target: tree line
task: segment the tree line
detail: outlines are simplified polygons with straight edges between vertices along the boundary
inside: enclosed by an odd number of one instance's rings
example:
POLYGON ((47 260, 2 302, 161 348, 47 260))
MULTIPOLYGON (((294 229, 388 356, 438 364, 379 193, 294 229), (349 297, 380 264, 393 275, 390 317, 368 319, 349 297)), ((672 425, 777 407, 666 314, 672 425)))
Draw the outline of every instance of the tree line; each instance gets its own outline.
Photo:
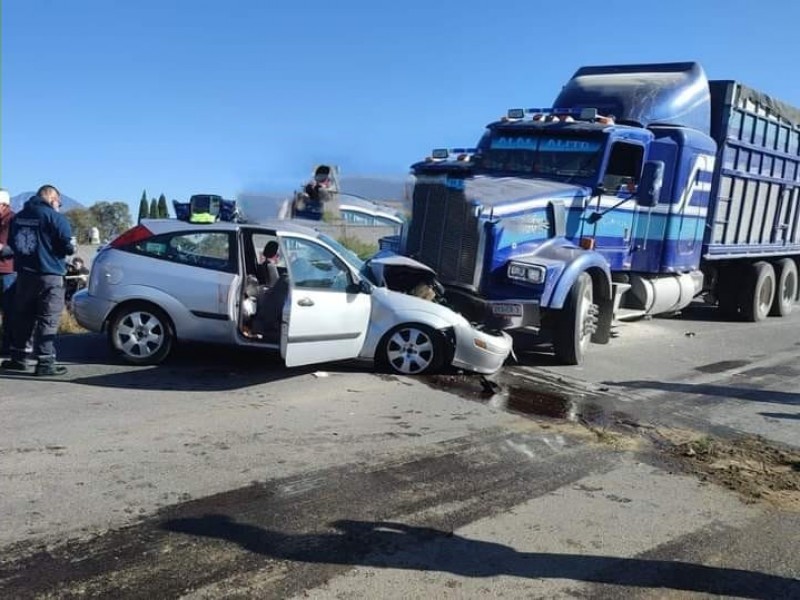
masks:
POLYGON ((158 218, 169 218, 169 211, 165 195, 161 193, 157 201, 154 197, 148 203, 146 191, 144 189, 140 201, 138 217, 139 223, 143 219, 149 218, 153 219, 158 218))
MULTIPOLYGON (((132 227, 132 218, 127 202, 112 202, 100 201, 88 208, 75 208, 65 212, 65 217, 69 220, 73 233, 79 244, 89 243, 91 239, 91 232, 94 227, 98 229, 101 241, 113 238, 132 227)), ((169 211, 166 198, 163 193, 157 198, 147 199, 146 189, 144 190, 140 200, 138 222, 147 218, 169 218, 169 211)))
POLYGON ((74 208, 64 212, 64 216, 69 220, 73 234, 77 238, 78 244, 85 244, 90 242, 92 228, 97 227, 101 240, 112 239, 132 226, 132 220, 129 207, 126 202, 112 202, 102 201, 96 203, 88 208, 74 208))

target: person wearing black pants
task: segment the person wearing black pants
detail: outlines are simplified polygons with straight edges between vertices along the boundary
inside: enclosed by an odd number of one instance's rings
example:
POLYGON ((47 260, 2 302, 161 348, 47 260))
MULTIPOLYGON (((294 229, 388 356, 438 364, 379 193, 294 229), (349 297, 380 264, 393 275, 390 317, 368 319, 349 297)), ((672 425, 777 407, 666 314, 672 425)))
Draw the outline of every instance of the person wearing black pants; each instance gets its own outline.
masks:
POLYGON ((14 284, 16 279, 16 274, 14 270, 13 252, 8 244, 8 237, 14 213, 10 205, 10 194, 5 190, 0 188, 0 314, 2 314, 3 327, 2 338, 0 338, 0 355, 7 355, 10 350, 10 325, 12 321, 11 314, 14 284))
POLYGON ((17 277, 13 302, 13 318, 11 333, 11 360, 3 361, 2 368, 14 371, 27 371, 28 367, 25 361, 27 342, 34 333, 34 352, 37 362, 34 374, 38 376, 63 375, 67 370, 64 366, 56 365, 55 339, 62 310, 64 306, 64 277, 66 270, 65 258, 75 252, 71 242, 71 230, 68 220, 58 212, 61 203, 60 194, 54 186, 46 185, 40 188, 35 196, 29 199, 13 220, 9 237, 9 244, 13 250, 17 277))

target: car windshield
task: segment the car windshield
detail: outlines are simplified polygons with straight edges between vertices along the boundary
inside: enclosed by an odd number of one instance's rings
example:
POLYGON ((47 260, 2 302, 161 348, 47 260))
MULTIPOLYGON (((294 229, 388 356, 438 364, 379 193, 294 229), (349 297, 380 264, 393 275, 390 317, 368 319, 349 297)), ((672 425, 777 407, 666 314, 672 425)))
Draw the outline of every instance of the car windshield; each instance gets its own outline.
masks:
POLYGON ((603 141, 601 137, 561 134, 557 135, 540 133, 535 131, 509 131, 500 129, 493 131, 482 140, 479 157, 479 165, 486 170, 533 175, 542 175, 571 178, 591 179, 595 178, 600 165, 603 149, 603 141))
POLYGON ((358 272, 361 272, 364 267, 365 263, 359 258, 357 254, 336 240, 325 234, 320 234, 319 238, 331 247, 353 268, 358 272))

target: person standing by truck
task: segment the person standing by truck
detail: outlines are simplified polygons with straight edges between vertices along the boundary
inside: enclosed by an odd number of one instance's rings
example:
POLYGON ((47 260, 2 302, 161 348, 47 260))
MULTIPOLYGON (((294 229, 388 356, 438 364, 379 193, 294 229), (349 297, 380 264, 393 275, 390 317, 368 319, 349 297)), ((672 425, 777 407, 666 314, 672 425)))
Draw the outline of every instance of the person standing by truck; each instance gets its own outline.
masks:
POLYGON ((60 192, 52 185, 44 185, 26 203, 23 209, 15 217, 11 225, 9 241, 14 252, 17 277, 14 295, 11 346, 11 359, 4 361, 1 366, 5 369, 16 371, 27 371, 28 367, 25 361, 26 343, 34 331, 34 353, 37 360, 35 375, 42 376, 63 375, 67 371, 66 367, 56 364, 55 339, 62 310, 64 306, 64 277, 66 270, 65 258, 74 253, 71 230, 68 220, 58 212, 61 202, 60 192))
POLYGON ((16 274, 14 270, 13 252, 8 244, 8 239, 11 223, 14 213, 10 205, 10 197, 8 191, 0 188, 0 311, 2 315, 3 328, 0 343, 0 355, 7 355, 10 350, 11 303, 16 274))

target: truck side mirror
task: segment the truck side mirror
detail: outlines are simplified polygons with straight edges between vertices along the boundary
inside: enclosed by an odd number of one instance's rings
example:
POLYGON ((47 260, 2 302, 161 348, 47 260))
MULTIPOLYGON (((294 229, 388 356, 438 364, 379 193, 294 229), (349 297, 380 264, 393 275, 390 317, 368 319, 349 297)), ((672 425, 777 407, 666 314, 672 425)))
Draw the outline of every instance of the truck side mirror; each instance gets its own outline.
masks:
POLYGON ((665 164, 663 161, 646 161, 643 168, 641 180, 639 184, 636 201, 639 206, 648 207, 653 207, 658 205, 662 189, 665 164))

